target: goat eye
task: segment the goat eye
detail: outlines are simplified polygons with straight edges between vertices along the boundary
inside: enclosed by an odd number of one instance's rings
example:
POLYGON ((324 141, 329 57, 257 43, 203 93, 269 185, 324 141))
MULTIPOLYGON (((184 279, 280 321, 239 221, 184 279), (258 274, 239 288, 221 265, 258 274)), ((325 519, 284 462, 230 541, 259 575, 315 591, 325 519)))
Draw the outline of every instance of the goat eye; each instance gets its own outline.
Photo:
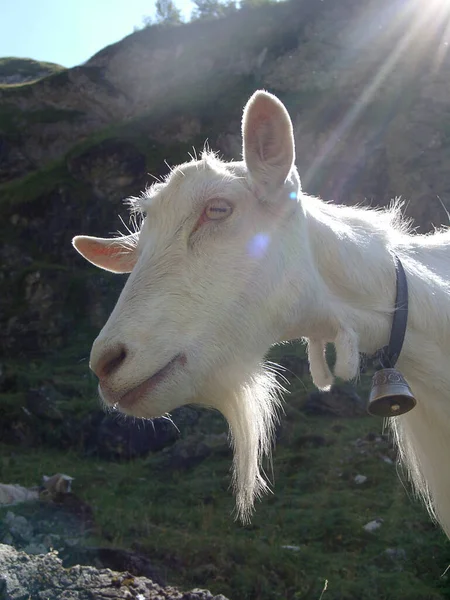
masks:
POLYGON ((211 220, 218 220, 226 218, 231 215, 233 211, 233 207, 225 200, 221 199, 215 199, 206 206, 204 213, 206 219, 211 220))
POLYGON ((192 232, 195 233, 201 226, 210 221, 222 220, 228 217, 232 214, 233 210, 233 206, 227 201, 221 198, 210 201, 203 211, 192 232))

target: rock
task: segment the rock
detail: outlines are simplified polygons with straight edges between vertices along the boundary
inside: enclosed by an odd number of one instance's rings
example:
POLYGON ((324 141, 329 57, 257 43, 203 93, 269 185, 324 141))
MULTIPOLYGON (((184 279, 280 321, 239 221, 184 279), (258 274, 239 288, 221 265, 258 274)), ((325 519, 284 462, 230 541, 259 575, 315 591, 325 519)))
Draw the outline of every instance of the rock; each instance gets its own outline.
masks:
POLYGON ((177 427, 181 430, 191 426, 196 425, 199 420, 200 416, 199 411, 196 407, 188 406, 184 406, 174 410, 171 414, 172 421, 174 422, 177 427))
POLYGON ((179 441, 171 450, 169 454, 169 465, 171 469, 180 470, 184 470, 195 467, 208 457, 211 453, 211 448, 202 441, 201 437, 193 435, 179 441))
POLYGON ((163 587, 146 577, 136 576, 126 572, 122 573, 110 570, 78 565, 65 569, 61 560, 54 552, 44 555, 30 556, 5 545, 0 545, 0 599, 5 600, 23 600, 27 598, 41 598, 47 600, 58 600, 62 598, 73 600, 92 600, 92 598, 107 598, 111 600, 123 600, 133 598, 141 600, 228 600, 220 594, 215 596, 206 590, 194 589, 187 592, 183 592, 171 586, 163 587))
POLYGON ((130 143, 123 140, 113 139, 108 139, 67 160, 68 169, 75 179, 91 185, 97 197, 111 201, 117 198, 117 193, 121 199, 126 189, 131 191, 143 183, 147 171, 145 156, 130 143))
POLYGON ((354 482, 358 485, 360 485, 366 482, 368 478, 366 477, 368 476, 357 474, 354 478, 354 482))
POLYGON ((280 547, 283 549, 289 550, 295 552, 299 552, 302 548, 301 546, 291 545, 284 545, 280 547))
POLYGON ((23 549, 24 552, 31 555, 44 555, 48 553, 50 549, 50 547, 49 546, 44 544, 45 543, 38 544, 40 543, 31 543, 26 545, 23 549))
POLYGON ((329 392, 317 391, 310 393, 304 407, 305 412, 312 415, 332 415, 338 417, 357 417, 365 415, 365 409, 361 399, 352 386, 336 384, 332 386, 329 392))
POLYGON ((406 560, 406 551, 402 548, 387 548, 384 552, 385 555, 391 560, 397 561, 401 561, 406 560))
POLYGON ((166 458, 165 462, 166 466, 172 469, 184 470, 195 467, 208 457, 212 453, 222 454, 227 455, 231 452, 228 441, 228 437, 225 432, 220 434, 200 435, 198 434, 189 436, 176 442, 171 448, 166 451, 166 458))
POLYGON ((31 170, 35 167, 33 161, 30 161, 26 154, 23 140, 18 139, 18 137, 10 134, 0 134, 0 183, 19 177, 31 170), (20 145, 16 144, 20 140, 20 145))
POLYGON ((60 422, 64 419, 63 415, 57 406, 58 401, 62 401, 62 395, 51 385, 47 384, 35 389, 30 389, 26 397, 26 407, 30 413, 39 418, 56 422, 60 422))
POLYGON ((369 522, 365 525, 363 527, 364 530, 368 532, 373 532, 380 528, 383 522, 383 518, 378 518, 374 520, 369 522))
POLYGON ((71 493, 56 493, 44 496, 44 500, 38 501, 33 504, 31 517, 30 509, 23 505, 17 505, 14 512, 9 511, 1 523, 0 536, 2 542, 31 553, 45 553, 52 549, 60 551, 67 550, 64 555, 69 556, 72 548, 81 544, 86 535, 92 531, 95 525, 91 507, 71 493), (17 514, 20 510, 24 511, 26 516, 17 514))
POLYGON ((42 478, 42 490, 36 487, 26 488, 16 484, 0 483, 0 505, 7 506, 13 504, 18 504, 22 502, 28 502, 37 500, 46 496, 53 498, 63 494, 69 493, 73 478, 68 475, 63 475, 61 472, 48 478, 45 474, 42 478))
POLYGON ((26 488, 21 486, 17 484, 0 484, 0 505, 10 505, 17 504, 23 502, 33 501, 38 499, 39 495, 37 488, 26 488))
POLYGON ((33 527, 26 518, 20 515, 17 515, 10 511, 8 511, 4 519, 4 523, 12 537, 20 543, 29 542, 33 537, 33 527))
POLYGON ((309 376, 309 364, 308 359, 304 356, 299 356, 295 354, 287 354, 287 353, 280 356, 277 361, 283 368, 281 372, 286 378, 290 380, 294 378, 299 378, 301 379, 306 376, 309 376))
POLYGON ((350 442, 350 445, 353 446, 356 452, 361 455, 370 455, 379 459, 380 459, 389 464, 394 464, 394 462, 389 456, 383 453, 392 453, 395 458, 396 450, 388 436, 381 436, 370 433, 363 438, 358 438, 350 442))
POLYGON ((66 568, 80 564, 88 564, 97 568, 108 568, 115 571, 125 571, 135 576, 142 576, 150 579, 162 587, 168 584, 159 570, 144 554, 134 551, 111 547, 84 547, 79 544, 74 544, 59 553, 60 557, 63 559, 63 563, 66 568))
POLYGON ((160 418, 149 421, 137 421, 133 419, 126 419, 113 414, 105 414, 101 410, 87 417, 84 421, 82 427, 85 433, 85 449, 88 454, 94 454, 107 460, 128 459, 145 455, 151 452, 155 452, 173 444, 179 436, 177 429, 171 422, 166 419, 160 418))
POLYGON ((406 551, 402 548, 394 548, 388 548, 380 554, 374 558, 374 562, 381 571, 386 572, 395 572, 402 571, 405 566, 404 564, 407 558, 406 551))

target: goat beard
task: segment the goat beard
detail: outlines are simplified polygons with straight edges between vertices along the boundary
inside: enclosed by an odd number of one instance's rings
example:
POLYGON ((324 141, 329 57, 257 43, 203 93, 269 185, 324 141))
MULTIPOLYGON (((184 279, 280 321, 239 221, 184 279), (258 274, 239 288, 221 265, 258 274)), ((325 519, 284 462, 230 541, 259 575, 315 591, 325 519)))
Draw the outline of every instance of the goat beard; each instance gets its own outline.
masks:
POLYGON ((261 464, 265 456, 271 467, 271 455, 276 428, 281 410, 281 392, 285 391, 277 379, 273 364, 266 365, 261 361, 253 364, 235 364, 224 369, 206 384, 201 404, 207 405, 220 411, 228 422, 230 429, 230 442, 233 449, 233 468, 232 483, 236 498, 236 518, 245 523, 249 522, 253 511, 255 500, 270 491, 270 484, 261 464))

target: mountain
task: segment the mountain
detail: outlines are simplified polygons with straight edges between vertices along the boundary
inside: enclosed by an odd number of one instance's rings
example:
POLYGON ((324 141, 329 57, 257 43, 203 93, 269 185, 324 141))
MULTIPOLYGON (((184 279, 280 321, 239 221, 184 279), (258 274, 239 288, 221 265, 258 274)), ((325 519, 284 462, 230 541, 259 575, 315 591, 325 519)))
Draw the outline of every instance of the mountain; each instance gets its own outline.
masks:
MULTIPOLYGON (((127 218, 121 200, 128 195, 138 193, 150 179, 148 173, 158 177, 167 172, 166 160, 172 164, 185 160, 192 147, 201 148, 205 140, 227 158, 240 157, 240 117, 246 99, 258 87, 275 92, 290 109, 295 129, 298 164, 305 191, 342 203, 387 206, 393 197, 402 195, 406 202, 406 213, 423 232, 447 222, 446 208, 450 191, 449 60, 444 34, 446 21, 423 11, 423 3, 413 0, 393 4, 390 0, 292 0, 282 3, 240 10, 226 18, 171 27, 156 26, 143 29, 100 51, 82 66, 59 70, 28 84, 0 86, 0 198, 2 247, 0 276, 5 290, 0 300, 1 348, 23 354, 52 350, 67 342, 83 314, 94 329, 104 321, 111 303, 106 288, 118 289, 117 280, 91 271, 71 249, 70 238, 80 232, 103 235, 121 227, 117 212, 127 218)), ((6 59, 0 65, 21 74, 40 73, 38 63, 26 70, 23 60, 6 59)))
MULTIPOLYGON (((450 191, 450 104, 450 63, 444 33, 447 22, 423 11, 423 2, 407 0, 394 4, 389 0, 292 0, 283 3, 243 9, 225 18, 173 27, 155 26, 143 29, 100 51, 82 66, 56 71, 29 84, 0 86, 0 198, 2 247, 0 276, 5 290, 0 300, 1 348, 26 355, 49 351, 67 342, 84 317, 95 330, 105 319, 111 303, 107 288, 118 289, 117 279, 91 271, 71 249, 70 238, 80 232, 103 235, 122 226, 116 214, 127 216, 121 198, 137 193, 150 181, 148 173, 158 177, 167 172, 167 164, 184 161, 193 147, 200 149, 206 141, 227 158, 240 158, 240 115, 246 99, 257 88, 269 89, 283 100, 292 114, 296 136, 297 160, 305 191, 342 203, 386 206, 400 194, 406 201, 406 213, 423 232, 448 221, 446 209, 450 191)), ((21 69, 22 61, 5 63, 21 69)))

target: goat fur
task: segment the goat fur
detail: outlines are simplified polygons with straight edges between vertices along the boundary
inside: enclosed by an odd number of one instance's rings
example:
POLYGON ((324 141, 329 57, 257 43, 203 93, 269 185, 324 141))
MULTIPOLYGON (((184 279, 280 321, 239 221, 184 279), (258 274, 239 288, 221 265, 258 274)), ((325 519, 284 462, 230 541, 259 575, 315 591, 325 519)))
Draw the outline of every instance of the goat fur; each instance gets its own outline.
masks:
POLYGON ((136 210, 148 213, 138 232, 112 241, 78 235, 73 244, 84 257, 106 270, 131 273, 115 308, 92 348, 90 365, 100 375, 100 392, 106 404, 114 405, 127 414, 151 418, 188 403, 209 404, 222 412, 230 424, 234 454, 234 478, 239 516, 248 520, 255 498, 268 488, 260 468, 262 456, 269 454, 279 405, 275 375, 264 364, 263 355, 273 343, 300 338, 307 340, 312 377, 317 386, 326 390, 334 379, 325 359, 325 344, 332 342, 336 348, 335 375, 350 380, 358 374, 360 352, 371 354, 388 342, 395 296, 395 254, 401 259, 408 279, 410 300, 408 327, 398 366, 408 381, 418 402, 413 412, 387 420, 415 489, 449 536, 450 532, 450 470, 445 467, 450 453, 450 232, 441 230, 429 235, 411 235, 398 202, 385 211, 333 205, 303 193, 295 164, 295 148, 292 124, 284 105, 272 95, 259 90, 249 100, 243 116, 243 162, 224 162, 208 151, 200 159, 175 167, 166 181, 151 188, 135 201, 136 210), (181 350, 185 353, 174 371, 155 387, 145 383, 181 350), (107 375, 100 369, 106 357, 125 346, 127 359, 107 375), (221 221, 205 218, 205 208, 218 201, 233 207, 221 221), (133 404, 123 401, 130 389, 145 390, 133 404))

